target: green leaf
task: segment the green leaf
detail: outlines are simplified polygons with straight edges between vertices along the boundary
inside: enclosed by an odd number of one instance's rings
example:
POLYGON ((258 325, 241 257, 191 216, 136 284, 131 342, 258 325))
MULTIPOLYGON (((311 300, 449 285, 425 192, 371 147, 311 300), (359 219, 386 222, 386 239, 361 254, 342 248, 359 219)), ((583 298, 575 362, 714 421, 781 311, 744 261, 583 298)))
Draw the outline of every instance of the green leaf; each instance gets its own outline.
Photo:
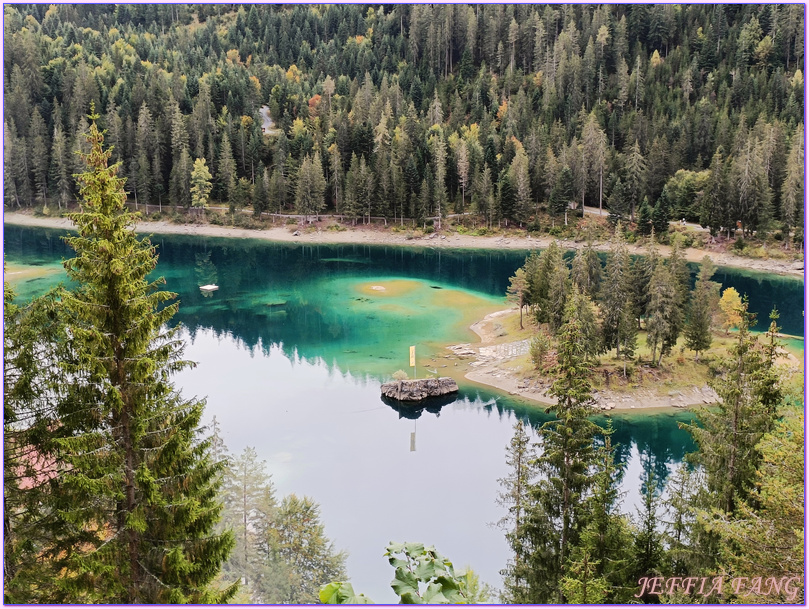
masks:
POLYGON ((358 595, 354 592, 352 584, 345 582, 332 582, 322 587, 319 593, 319 600, 324 604, 373 604, 372 600, 363 594, 358 595))
POLYGON ((436 565, 434 560, 430 559, 426 560, 422 560, 415 570, 415 575, 420 581, 427 582, 433 578, 436 574, 436 565))
POLYGON ((405 549, 405 544, 399 543, 390 542, 386 549, 387 550, 386 555, 401 553, 405 549))
POLYGON ((395 572, 395 578, 391 581, 391 586, 396 594, 401 597, 408 593, 413 593, 418 595, 418 581, 414 575, 402 567, 398 567, 395 572))
POLYGON ((448 599, 443 594, 441 585, 433 582, 428 587, 423 596, 423 602, 427 604, 445 604, 449 603, 448 599))
POLYGON ((425 548, 424 544, 420 543, 406 543, 405 546, 405 550, 407 554, 411 555, 420 555, 425 552, 425 548))
POLYGON ((420 604, 424 603, 419 595, 412 592, 407 592, 402 594, 400 598, 400 604, 420 604))

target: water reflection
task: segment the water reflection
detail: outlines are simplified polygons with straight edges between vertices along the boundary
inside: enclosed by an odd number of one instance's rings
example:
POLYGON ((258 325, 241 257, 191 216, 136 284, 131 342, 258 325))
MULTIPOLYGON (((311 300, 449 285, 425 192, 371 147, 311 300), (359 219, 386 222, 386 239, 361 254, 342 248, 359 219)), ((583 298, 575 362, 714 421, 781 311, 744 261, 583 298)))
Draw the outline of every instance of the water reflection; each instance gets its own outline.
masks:
MULTIPOLYGON (((236 452, 253 445, 268 463, 280 493, 310 494, 322 504, 327 533, 350 554, 348 567, 356 589, 365 591, 378 602, 396 602, 386 583, 391 573, 381 554, 389 540, 421 540, 435 545, 458 564, 471 564, 487 582, 498 585, 508 552, 502 532, 487 525, 503 516, 493 501, 499 489, 497 480, 506 476, 504 457, 516 419, 524 419, 535 429, 551 418, 539 407, 462 382, 458 395, 415 412, 380 400, 380 381, 399 368, 407 369, 409 344, 439 345, 465 335, 467 310, 501 302, 510 275, 522 264, 526 252, 439 250, 356 245, 316 246, 178 236, 154 236, 160 256, 157 273, 166 277, 168 289, 179 293, 181 306, 175 321, 185 325, 186 357, 199 365, 176 378, 185 393, 207 396, 206 417, 218 417, 227 445, 236 452), (385 301, 360 289, 364 282, 403 282, 409 282, 395 298, 385 301), (204 296, 199 285, 218 284, 219 290, 204 296), (418 429, 418 451, 410 450, 415 425, 418 429)), ((640 500, 640 481, 652 470, 660 486, 693 445, 688 434, 676 425, 693 417, 682 411, 651 412, 612 413, 617 462, 623 467, 624 510, 633 511, 640 500)), ((765 322, 773 302, 778 304, 785 333, 802 335, 803 283, 794 280, 720 269, 715 279, 749 294, 751 307, 765 322)), ((6 226, 6 259, 25 264, 52 264, 71 255, 59 238, 61 232, 6 226)), ((43 289, 41 283, 27 289, 29 296, 43 289)), ((605 426, 606 416, 595 420, 605 426)))

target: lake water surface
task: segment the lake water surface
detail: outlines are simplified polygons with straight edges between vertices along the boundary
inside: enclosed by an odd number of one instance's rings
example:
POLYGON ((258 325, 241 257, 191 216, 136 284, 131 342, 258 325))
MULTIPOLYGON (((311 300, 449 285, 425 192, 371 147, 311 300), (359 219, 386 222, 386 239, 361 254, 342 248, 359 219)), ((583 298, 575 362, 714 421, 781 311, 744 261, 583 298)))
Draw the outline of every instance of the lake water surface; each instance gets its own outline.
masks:
MULTIPOLYGON (((397 601, 388 584, 394 574, 382 555, 388 541, 420 541, 434 545, 458 566, 471 565, 485 581, 499 587, 508 552, 502 531, 491 525, 504 515, 496 503, 498 479, 506 475, 505 452, 517 417, 538 425, 547 418, 538 408, 466 383, 453 403, 410 419, 380 401, 378 385, 397 369, 408 369, 408 345, 417 344, 419 366, 436 366, 429 360, 443 345, 475 340, 467 326, 487 312, 502 308, 508 279, 524 261, 525 251, 457 250, 350 245, 318 246, 193 237, 155 235, 160 257, 157 272, 167 279, 167 289, 178 293, 182 305, 174 321, 183 323, 187 358, 199 363, 175 379, 186 395, 207 396, 207 419, 217 416, 227 447, 235 454, 252 445, 266 461, 279 494, 308 494, 321 504, 326 531, 338 548, 349 551, 348 571, 355 588, 380 603, 397 601), (216 283, 220 289, 206 297, 197 287, 216 283)), ((625 511, 634 512, 643 470, 655 467, 662 479, 693 445, 676 423, 692 419, 687 412, 614 414, 619 460, 627 466, 623 481, 625 511)), ((20 298, 28 298, 65 279, 59 260, 73 256, 60 240, 64 232, 5 225, 4 254, 20 298)), ((783 332, 803 336, 803 284, 800 280, 721 268, 714 279, 749 295, 751 308, 765 323, 773 303, 780 309, 783 332)))

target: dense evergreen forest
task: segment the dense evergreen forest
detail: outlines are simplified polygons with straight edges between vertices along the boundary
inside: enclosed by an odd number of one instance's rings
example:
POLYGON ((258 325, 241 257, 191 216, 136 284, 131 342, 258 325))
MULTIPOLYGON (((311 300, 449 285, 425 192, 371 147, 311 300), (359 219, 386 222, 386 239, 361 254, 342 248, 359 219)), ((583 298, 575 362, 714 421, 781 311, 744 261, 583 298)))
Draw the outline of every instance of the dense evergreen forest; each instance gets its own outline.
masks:
POLYGON ((5 8, 5 197, 10 206, 65 204, 75 199, 78 156, 90 103, 94 101, 115 160, 122 160, 131 201, 190 207, 194 159, 205 159, 214 199, 236 208, 252 205, 255 212, 292 210, 311 215, 327 210, 353 217, 422 218, 471 211, 485 224, 556 222, 572 202, 608 207, 614 220, 639 221, 641 232, 664 228, 667 218, 697 221, 717 232, 770 233, 778 239, 803 241, 803 11, 799 5, 289 5, 18 5, 5 8))
MULTIPOLYGON (((804 594, 804 400, 780 366, 776 311, 767 334, 755 335, 744 298, 720 299, 707 262, 692 291, 678 240, 666 261, 651 246, 646 260, 631 261, 620 226, 664 233, 671 218, 698 221, 718 237, 769 235, 788 246, 803 244, 804 154, 804 13, 801 5, 7 5, 5 6, 4 190, 6 207, 70 208, 78 233, 65 239, 76 255, 63 264, 74 284, 22 305, 4 285, 4 600, 19 603, 368 602, 344 581, 346 556, 329 542, 313 498, 278 497, 254 449, 230 456, 216 431, 201 426, 204 400, 183 398, 170 379, 187 366, 178 328, 168 325, 179 305, 160 280, 146 279, 158 264, 154 246, 135 235, 127 201, 177 208, 204 207, 210 199, 257 213, 294 211, 309 216, 331 211, 355 221, 375 217, 425 220, 465 212, 487 226, 566 223, 577 206, 602 206, 619 228, 604 269, 593 247, 580 250, 569 269, 557 244, 530 258, 511 280, 508 296, 543 326, 532 347, 538 367, 547 364, 555 415, 537 430, 519 420, 506 452, 507 474, 501 481, 502 525, 510 550, 499 600, 506 603, 801 602, 804 594), (643 321, 653 364, 660 365, 682 335, 696 355, 710 347, 712 311, 718 305, 736 331, 727 354, 708 363, 719 404, 695 410, 697 421, 686 426, 698 448, 664 482, 659 463, 645 463, 641 505, 634 515, 623 508, 611 426, 594 423, 592 362, 609 350, 631 361, 643 321)), ((406 602, 475 602, 494 594, 429 546, 413 543, 388 545, 394 591, 406 602)))

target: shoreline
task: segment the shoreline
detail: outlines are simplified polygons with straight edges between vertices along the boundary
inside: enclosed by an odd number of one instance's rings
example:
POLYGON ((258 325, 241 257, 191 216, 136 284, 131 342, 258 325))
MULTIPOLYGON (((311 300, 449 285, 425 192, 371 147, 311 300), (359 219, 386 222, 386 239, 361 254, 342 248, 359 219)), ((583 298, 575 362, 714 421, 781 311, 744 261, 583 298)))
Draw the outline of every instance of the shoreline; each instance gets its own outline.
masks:
MULTIPOLYGON (((163 221, 137 223, 136 230, 139 234, 171 234, 263 240, 287 243, 314 244, 342 244, 389 245, 418 247, 472 249, 513 249, 522 250, 543 249, 556 240, 564 250, 574 250, 582 247, 583 243, 544 236, 540 238, 529 236, 477 236, 453 234, 445 235, 433 233, 429 236, 408 239, 403 235, 389 232, 357 227, 342 231, 319 230, 308 232, 281 226, 261 230, 233 228, 203 224, 175 224, 163 221)), ((771 259, 751 259, 729 254, 689 248, 684 251, 688 262, 700 262, 704 256, 708 255, 716 266, 772 273, 804 280, 803 262, 771 259)), ((68 218, 36 217, 29 214, 17 212, 4 212, 3 222, 13 225, 61 229, 73 229, 73 224, 68 218)), ((643 255, 647 252, 643 246, 629 245, 630 254, 643 255)), ((604 251, 609 250, 609 243, 594 243, 595 250, 604 251)), ((658 245, 661 255, 667 256, 670 250, 669 246, 658 245)))
MULTIPOLYGON (((556 405, 556 399, 548 395, 549 383, 522 378, 515 369, 507 367, 508 362, 528 352, 527 340, 497 343, 497 320, 515 313, 516 307, 491 313, 469 327, 479 338, 481 342, 453 345, 446 347, 456 358, 469 358, 461 373, 465 380, 495 389, 505 394, 523 399, 546 408, 556 405)), ((595 414, 605 414, 613 412, 650 411, 660 412, 665 411, 686 410, 695 406, 715 403, 718 397, 713 390, 706 386, 683 391, 674 391, 665 396, 649 389, 638 390, 628 393, 602 389, 593 392, 595 414)))

